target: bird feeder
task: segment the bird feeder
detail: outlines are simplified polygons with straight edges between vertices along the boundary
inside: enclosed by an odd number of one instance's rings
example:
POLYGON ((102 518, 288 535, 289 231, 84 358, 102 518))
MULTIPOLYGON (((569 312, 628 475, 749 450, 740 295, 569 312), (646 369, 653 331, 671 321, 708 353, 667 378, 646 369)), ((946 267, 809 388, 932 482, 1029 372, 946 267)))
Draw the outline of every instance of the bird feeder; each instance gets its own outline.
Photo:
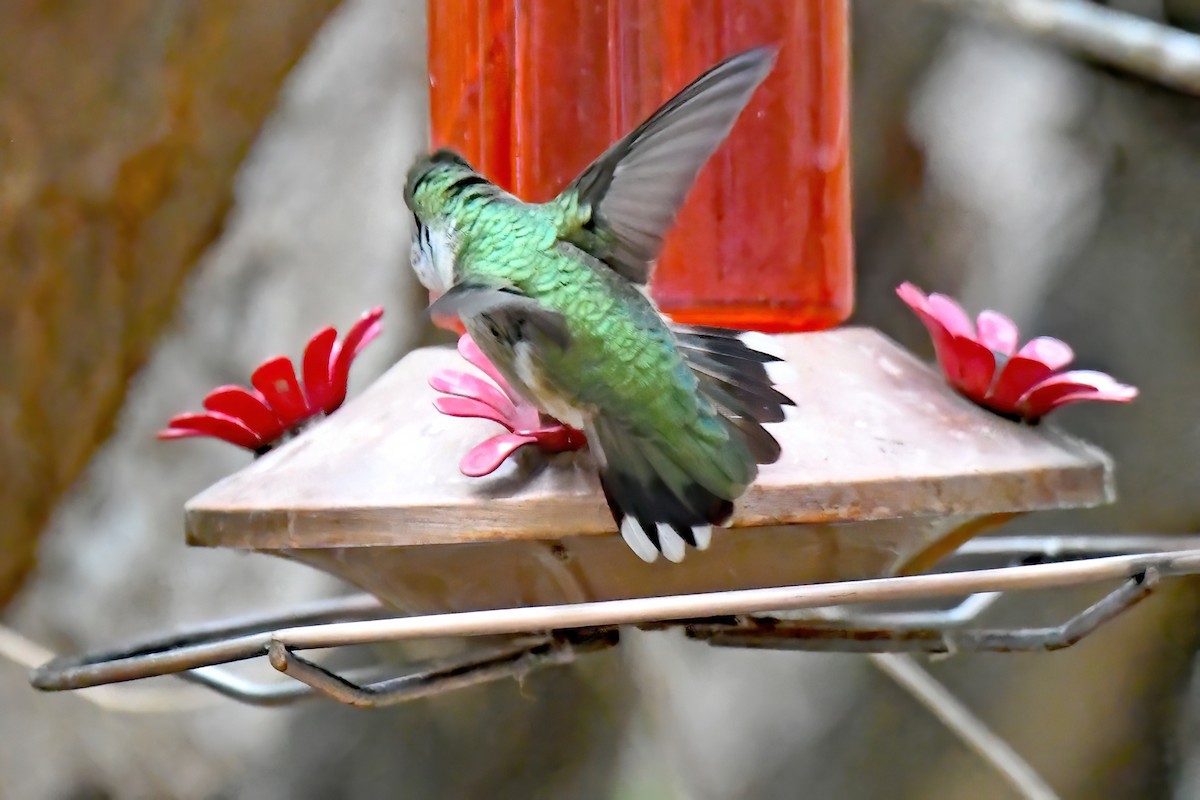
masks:
MULTIPOLYGON (((846 3, 842 2, 594 3, 448 1, 429 4, 434 144, 454 146, 486 174, 528 200, 545 200, 607 146, 702 69, 739 48, 784 39, 778 65, 725 147, 705 169, 669 241, 652 290, 665 309, 682 321, 748 327, 774 333, 796 377, 780 388, 796 402, 796 416, 772 427, 784 455, 763 469, 707 551, 691 553, 682 564, 641 562, 616 533, 587 450, 544 457, 535 450, 485 478, 466 477, 456 465, 474 443, 495 432, 495 423, 439 415, 429 377, 457 361, 453 348, 435 347, 412 351, 358 397, 341 406, 350 359, 372 334, 380 312, 365 316, 338 351, 332 330, 315 336, 305 360, 305 383, 313 366, 329 416, 193 498, 184 512, 191 545, 230 548, 299 561, 337 576, 364 593, 277 615, 213 624, 105 652, 55 659, 32 675, 38 689, 61 691, 173 673, 250 703, 278 704, 317 692, 355 705, 384 705, 563 663, 619 642, 621 627, 682 628, 695 638, 725 646, 861 651, 1046 650, 1069 645, 1150 592, 1159 578, 1200 571, 1200 548, 1184 539, 1076 537, 974 537, 1030 511, 1097 506, 1114 500, 1112 465, 1105 453, 1046 424, 1032 426, 997 415, 953 390, 940 374, 873 329, 834 327, 849 315, 852 284, 848 219, 846 3), (447 637, 486 642, 462 658, 416 667, 398 676, 344 674, 302 653, 376 642, 447 637), (1010 630, 979 628, 978 613, 1006 592, 1116 582, 1111 594, 1059 627, 1010 630), (297 682, 249 683, 223 669, 226 663, 263 657, 297 682), (911 608, 949 597, 961 603, 911 608)), ((959 343, 954 330, 937 328, 922 296, 909 296, 935 335, 944 364, 959 343)), ((304 416, 303 396, 288 413, 262 418, 277 434, 304 416)), ((263 451, 261 430, 238 430, 243 446, 263 451)), ((292 368, 274 360, 262 368, 295 384, 292 368)), ((244 395, 224 390, 219 403, 244 403, 244 395)), ((971 364, 993 358, 975 342, 971 364)), ((979 369, 951 380, 979 379, 979 369)))
POLYGON ((997 417, 949 389, 940 374, 870 328, 845 329, 779 336, 797 380, 782 388, 795 396, 803 414, 774 427, 785 455, 762 470, 727 529, 715 531, 711 547, 678 564, 641 562, 615 532, 586 451, 520 460, 508 473, 469 479, 456 470, 457 458, 490 429, 485 421, 447 417, 434 411, 428 377, 457 358, 449 347, 414 350, 337 413, 192 498, 184 512, 189 543, 257 552, 309 564, 341 578, 366 593, 287 614, 180 632, 116 651, 59 659, 34 672, 34 685, 47 690, 73 689, 164 674, 180 674, 248 702, 274 704, 306 695, 304 684, 250 684, 212 667, 259 656, 314 690, 357 705, 382 705, 574 660, 581 653, 617 644, 620 626, 684 627, 690 635, 720 645, 854 651, 889 650, 978 650, 1049 649, 1065 646, 1147 594, 1160 577, 1200 570, 1200 553, 1182 540, 1031 537, 968 539, 1021 513, 1105 504, 1113 499, 1111 462, 1101 451, 1048 425, 1033 427, 997 417), (446 637, 484 638, 489 645, 465 658, 424 667, 400 677, 365 683, 328 671, 299 652, 380 641, 446 637), (1013 631, 972 628, 976 614, 1003 592, 1116 580, 1114 593, 1061 628, 1013 631), (967 597, 955 608, 888 612, 887 602, 967 597), (975 567, 942 572, 956 559, 975 567), (818 608, 819 617, 779 613, 818 608), (877 604, 870 615, 853 610, 863 603, 877 604), (1027 564, 1031 554, 1057 563, 1027 564))

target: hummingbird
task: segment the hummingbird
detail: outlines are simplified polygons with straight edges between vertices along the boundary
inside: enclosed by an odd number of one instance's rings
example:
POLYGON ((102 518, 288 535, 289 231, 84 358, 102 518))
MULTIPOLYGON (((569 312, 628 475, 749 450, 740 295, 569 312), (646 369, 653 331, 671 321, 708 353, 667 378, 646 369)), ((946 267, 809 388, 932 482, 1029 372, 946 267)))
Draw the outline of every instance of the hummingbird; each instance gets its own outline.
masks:
POLYGON ((664 238, 699 171, 726 136, 775 61, 775 49, 763 47, 732 56, 703 73, 599 157, 549 203, 526 203, 489 181, 457 153, 443 148, 417 159, 407 174, 404 196, 415 222, 410 260, 419 280, 436 298, 428 310, 437 318, 459 318, 468 334, 513 388, 547 415, 585 432, 609 509, 624 540, 640 559, 682 561, 688 546, 702 550, 710 545, 713 526, 728 525, 736 501, 756 477, 758 465, 776 462, 782 449, 763 423, 782 422, 791 399, 776 389, 767 367, 782 360, 776 343, 765 334, 673 323, 660 312, 647 290, 664 238))

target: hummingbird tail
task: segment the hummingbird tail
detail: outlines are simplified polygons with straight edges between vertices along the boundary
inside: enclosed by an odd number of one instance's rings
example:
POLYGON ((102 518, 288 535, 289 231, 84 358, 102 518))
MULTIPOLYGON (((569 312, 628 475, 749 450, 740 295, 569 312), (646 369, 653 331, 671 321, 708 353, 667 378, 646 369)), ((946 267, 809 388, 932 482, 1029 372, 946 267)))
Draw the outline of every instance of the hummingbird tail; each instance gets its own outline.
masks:
POLYGON ((638 436, 602 413, 591 422, 587 435, 601 462, 601 482, 608 505, 626 542, 642 560, 653 561, 659 553, 675 563, 683 559, 687 544, 702 550, 708 546, 712 527, 727 524, 733 512, 733 503, 755 477, 758 464, 774 463, 782 453, 779 443, 762 425, 785 420, 784 406, 794 405, 791 399, 774 388, 773 367, 782 366, 782 353, 763 352, 776 349, 772 340, 763 335, 725 329, 675 325, 671 327, 680 352, 698 379, 700 393, 713 404, 717 413, 709 422, 719 432, 711 438, 690 430, 675 438, 638 436), (731 435, 719 435, 721 423, 731 435))
POLYGON ((727 424, 739 433, 757 464, 775 463, 781 454, 780 443, 763 427, 763 423, 783 422, 786 416, 784 408, 795 403, 773 386, 788 369, 776 342, 763 334, 728 329, 674 324, 672 328, 680 352, 699 380, 700 390, 718 409, 727 424))
POLYGON ((703 550, 709 546, 713 526, 727 523, 733 511, 732 501, 709 489, 682 466, 662 443, 634 435, 626 431, 613 419, 600 414, 589 423, 587 434, 590 445, 601 463, 600 479, 607 503, 624 539, 638 556, 649 563, 661 553, 672 562, 682 561, 687 545, 703 550))

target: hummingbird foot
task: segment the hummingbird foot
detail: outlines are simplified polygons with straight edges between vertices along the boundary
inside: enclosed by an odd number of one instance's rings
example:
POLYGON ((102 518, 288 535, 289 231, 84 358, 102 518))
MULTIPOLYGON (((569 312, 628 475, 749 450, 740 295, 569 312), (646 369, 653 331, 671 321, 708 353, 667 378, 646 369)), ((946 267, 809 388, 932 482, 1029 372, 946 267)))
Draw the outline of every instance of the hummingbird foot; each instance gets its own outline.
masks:
POLYGON ((464 334, 459 340, 458 350, 462 357, 486 375, 489 381, 472 374, 455 370, 439 370, 430 377, 430 386, 444 395, 435 399, 434 404, 438 411, 449 416, 487 419, 502 425, 507 431, 491 437, 472 447, 459 463, 460 472, 470 477, 480 477, 492 473, 521 448, 531 444, 544 453, 551 454, 578 450, 588 445, 585 433, 542 412, 513 389, 481 352, 469 336, 464 334))

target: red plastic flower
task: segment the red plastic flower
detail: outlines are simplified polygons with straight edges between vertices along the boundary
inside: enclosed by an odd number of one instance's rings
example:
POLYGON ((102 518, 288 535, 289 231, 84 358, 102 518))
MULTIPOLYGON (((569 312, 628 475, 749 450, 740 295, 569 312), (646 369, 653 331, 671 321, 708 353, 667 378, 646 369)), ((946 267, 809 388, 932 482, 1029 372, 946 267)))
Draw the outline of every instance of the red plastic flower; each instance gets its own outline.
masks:
POLYGON ((342 405, 346 396, 349 372, 353 360, 381 331, 382 308, 375 308, 363 314, 347 332, 343 341, 338 344, 336 330, 330 326, 319 331, 308 341, 302 361, 303 389, 291 360, 283 356, 270 359, 256 369, 251 378, 253 389, 230 385, 218 387, 203 400, 205 413, 187 413, 171 418, 166 429, 157 433, 160 440, 207 436, 217 438, 261 454, 298 433, 312 420, 329 414, 342 405))
POLYGON ((586 438, 582 432, 541 413, 534 405, 520 397, 487 359, 468 335, 463 334, 458 341, 458 353, 491 379, 491 383, 471 374, 453 370, 439 370, 430 377, 429 383, 432 388, 447 395, 435 399, 434 404, 438 411, 449 416, 483 418, 499 423, 509 431, 489 438, 472 448, 460 461, 460 472, 470 477, 478 477, 492 473, 511 455, 525 445, 533 444, 549 454, 577 450, 586 445, 586 438))
POLYGON ((1138 395, 1137 388, 1119 383, 1106 373, 1084 370, 1061 372, 1074 358, 1073 350, 1061 340, 1048 337, 1035 338, 1018 349, 1018 329, 1011 320, 998 312, 987 310, 980 313, 975 326, 957 301, 940 294, 926 295, 911 283, 904 283, 896 290, 901 299, 913 309, 930 333, 940 366, 950 384, 972 401, 1003 416, 1033 423, 1058 407, 1081 401, 1129 402, 1138 395))

